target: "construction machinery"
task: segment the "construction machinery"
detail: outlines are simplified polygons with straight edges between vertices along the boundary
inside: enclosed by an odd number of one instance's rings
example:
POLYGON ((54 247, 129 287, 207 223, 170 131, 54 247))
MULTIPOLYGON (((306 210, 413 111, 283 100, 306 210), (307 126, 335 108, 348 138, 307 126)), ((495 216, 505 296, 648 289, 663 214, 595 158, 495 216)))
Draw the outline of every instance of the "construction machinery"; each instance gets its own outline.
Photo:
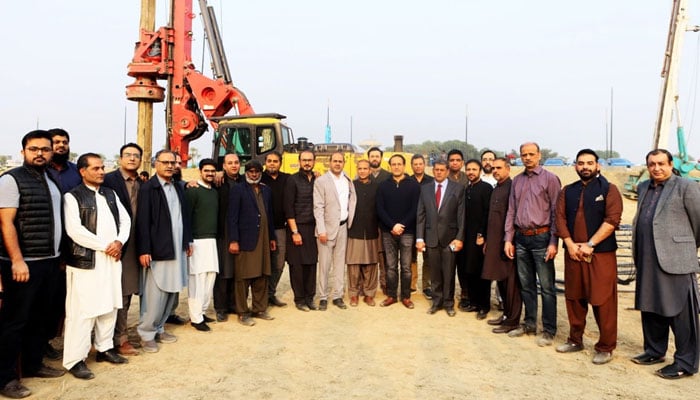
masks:
MULTIPOLYGON (((700 178, 690 173, 696 170, 700 170, 700 166, 696 163, 691 161, 686 148, 687 142, 678 107, 678 71, 684 36, 687 31, 699 32, 700 26, 688 26, 687 0, 673 0, 673 6, 671 15, 666 49, 664 55, 664 62, 661 74, 663 81, 661 92, 658 114, 651 149, 668 148, 669 138, 674 115, 677 126, 676 131, 676 137, 678 145, 678 152, 673 161, 675 169, 683 176, 699 180, 700 178)), ((640 182, 649 179, 648 171, 644 168, 640 173, 629 176, 624 186, 624 196, 633 199, 637 198, 637 186, 640 182)))

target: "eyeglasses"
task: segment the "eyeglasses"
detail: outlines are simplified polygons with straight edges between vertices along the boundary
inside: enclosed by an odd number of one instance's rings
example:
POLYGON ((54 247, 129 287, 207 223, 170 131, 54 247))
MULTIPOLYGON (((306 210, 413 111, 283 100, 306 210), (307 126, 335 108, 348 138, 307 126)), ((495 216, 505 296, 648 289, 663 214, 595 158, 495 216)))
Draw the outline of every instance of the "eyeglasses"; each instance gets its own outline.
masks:
POLYGON ((31 147, 27 147, 26 150, 30 152, 37 153, 37 152, 48 153, 52 152, 52 148, 48 147, 39 147, 33 146, 31 147))
POLYGON ((142 156, 138 153, 130 153, 126 152, 122 154, 122 158, 133 158, 140 159, 141 157, 142 156))
POLYGON ((161 163, 167 166, 174 166, 178 163, 175 161, 168 161, 156 160, 156 161, 161 163))

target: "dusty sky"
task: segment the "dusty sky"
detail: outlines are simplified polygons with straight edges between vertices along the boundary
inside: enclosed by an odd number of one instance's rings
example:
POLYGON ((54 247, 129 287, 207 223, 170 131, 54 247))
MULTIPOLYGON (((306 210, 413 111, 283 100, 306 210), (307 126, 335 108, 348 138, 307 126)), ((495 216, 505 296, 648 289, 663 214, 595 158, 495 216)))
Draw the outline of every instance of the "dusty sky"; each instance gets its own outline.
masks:
MULTIPOLYGON (((614 149, 637 163, 650 148, 662 81, 660 75, 672 0, 593 0, 582 2, 543 0, 462 1, 360 0, 349 2, 298 0, 262 0, 256 1, 212 0, 208 3, 215 7, 235 84, 245 92, 257 112, 277 112, 287 115, 295 134, 322 143, 328 102, 334 141, 350 141, 351 117, 353 143, 372 138, 391 146, 393 134, 404 134, 407 143, 464 138, 467 109, 469 118, 469 142, 476 146, 507 151, 530 139, 571 158, 582 147, 603 148, 611 91, 614 87, 614 149)), ((72 133, 72 150, 78 153, 96 151, 112 157, 124 140, 135 141, 136 105, 124 98, 124 87, 132 81, 125 72, 138 36, 140 0, 104 1, 74 1, 26 0, 4 3, 4 19, 0 28, 5 56, 0 68, 4 78, 0 109, 6 123, 0 143, 0 154, 18 155, 21 135, 35 128, 63 127, 72 133)), ((681 68, 681 116, 690 135, 689 154, 700 159, 700 140, 694 132, 699 50, 698 33, 687 33, 681 68)), ((208 52, 202 64, 203 30, 196 24, 193 51, 197 68, 210 75, 208 52)), ((155 111, 154 150, 165 143, 162 106, 155 111)), ((166 25, 168 0, 157 0, 157 26, 166 25)), ((700 23, 700 0, 689 0, 690 23, 700 23)), ((211 132, 192 144, 205 155, 210 151, 211 132)), ((677 146, 673 135, 669 146, 674 152, 677 146)))

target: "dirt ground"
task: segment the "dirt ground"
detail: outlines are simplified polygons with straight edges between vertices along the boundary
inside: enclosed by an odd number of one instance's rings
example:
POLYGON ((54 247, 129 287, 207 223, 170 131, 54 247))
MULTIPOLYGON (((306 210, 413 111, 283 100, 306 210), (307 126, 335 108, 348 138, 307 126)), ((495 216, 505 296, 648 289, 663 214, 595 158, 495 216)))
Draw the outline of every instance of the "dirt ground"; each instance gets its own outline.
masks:
MULTIPOLYGON (((160 352, 130 357, 127 365, 97 364, 92 352, 87 363, 97 377, 92 381, 81 381, 69 375, 56 379, 28 379, 24 381, 38 399, 347 399, 352 398, 387 399, 602 399, 679 399, 700 391, 700 377, 668 382, 654 376, 653 371, 661 366, 639 366, 628 360, 642 351, 642 337, 639 313, 633 310, 634 283, 619 287, 619 329, 618 346, 610 363, 600 366, 592 365, 593 345, 598 337, 596 325, 590 313, 582 353, 558 354, 553 348, 567 340, 568 326, 563 294, 558 295, 558 330, 553 347, 539 348, 533 336, 514 338, 492 333, 486 322, 476 320, 474 313, 459 312, 454 319, 443 313, 426 315, 430 303, 418 292, 412 297, 417 307, 411 311, 398 304, 385 308, 361 305, 342 310, 331 305, 328 311, 303 313, 292 307, 270 309, 275 321, 258 321, 254 327, 244 327, 231 318, 227 323, 212 323, 212 333, 200 333, 190 326, 165 326, 178 337, 178 343, 162 345, 160 352)), ((278 288, 281 299, 292 304, 293 295, 286 272, 278 288)), ((623 222, 630 223, 637 203, 625 199, 623 222)), ((564 185, 576 179, 572 168, 557 171, 564 185)), ((625 170, 607 174, 615 183, 624 180, 625 170)), ((187 316, 186 295, 183 291, 178 313, 187 316)), ((129 325, 136 326, 138 305, 133 305, 129 325)), ((563 278, 563 261, 560 255, 556 263, 558 278, 563 278)), ((488 316, 493 318, 500 314, 494 308, 488 316)), ((672 360, 673 344, 666 357, 672 360)), ((134 332, 133 342, 139 342, 134 332)))

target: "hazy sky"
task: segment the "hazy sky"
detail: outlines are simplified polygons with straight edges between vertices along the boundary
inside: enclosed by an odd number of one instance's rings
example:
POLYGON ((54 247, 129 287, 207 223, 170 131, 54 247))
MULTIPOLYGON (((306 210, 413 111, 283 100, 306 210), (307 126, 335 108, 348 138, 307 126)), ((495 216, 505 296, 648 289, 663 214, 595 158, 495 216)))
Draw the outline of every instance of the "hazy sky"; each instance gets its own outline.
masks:
MULTIPOLYGON (((303 136, 322 143, 329 100, 334 141, 350 141, 351 117, 354 144, 371 137, 391 146, 393 134, 404 134, 407 144, 430 140, 464 139, 467 108, 469 117, 469 141, 478 148, 489 147, 505 152, 530 139, 572 158, 580 147, 604 148, 605 116, 610 104, 610 88, 614 88, 614 148, 637 163, 650 148, 662 81, 660 75, 672 0, 593 0, 576 2, 547 0, 456 1, 358 0, 350 2, 298 0, 213 0, 235 84, 245 92, 256 111, 285 113, 296 137, 303 136)), ((72 134, 73 152, 95 151, 112 157, 124 140, 135 141, 136 103, 126 101, 123 88, 133 80, 125 74, 138 36, 140 0, 102 1, 21 0, 4 3, 4 21, 0 26, 4 55, 0 70, 4 79, 0 107, 5 124, 0 143, 0 154, 18 155, 21 135, 35 128, 63 127, 72 134)), ((690 137, 690 155, 700 158, 700 139, 692 131, 693 121, 700 130, 700 117, 694 99, 697 88, 698 33, 687 33, 681 69, 681 114, 690 137)), ((208 52, 202 64, 203 32, 197 25, 193 50, 198 68, 210 76, 208 52)), ((163 107, 155 111, 154 150, 164 144, 163 107)), ((203 154, 210 153, 212 132, 191 144, 203 154)), ((700 23, 700 0, 689 0, 690 23, 700 23)), ((168 0, 158 0, 157 27, 166 24, 168 0)), ((673 135, 669 146, 675 153, 677 146, 673 135)))

